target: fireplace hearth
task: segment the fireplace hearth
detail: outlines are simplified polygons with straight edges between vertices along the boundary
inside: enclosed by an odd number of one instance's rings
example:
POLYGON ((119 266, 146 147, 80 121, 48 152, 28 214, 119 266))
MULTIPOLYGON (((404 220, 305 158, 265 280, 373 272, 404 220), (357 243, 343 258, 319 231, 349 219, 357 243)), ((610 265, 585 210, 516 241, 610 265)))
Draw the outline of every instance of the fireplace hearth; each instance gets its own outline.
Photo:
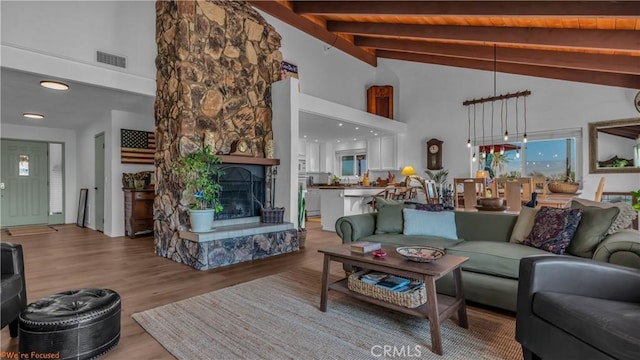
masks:
POLYGON ((223 188, 220 200, 223 207, 222 212, 216 214, 216 220, 224 220, 259 216, 260 212, 260 203, 265 203, 265 166, 257 165, 237 164, 221 165, 221 169, 226 173, 218 179, 223 188))

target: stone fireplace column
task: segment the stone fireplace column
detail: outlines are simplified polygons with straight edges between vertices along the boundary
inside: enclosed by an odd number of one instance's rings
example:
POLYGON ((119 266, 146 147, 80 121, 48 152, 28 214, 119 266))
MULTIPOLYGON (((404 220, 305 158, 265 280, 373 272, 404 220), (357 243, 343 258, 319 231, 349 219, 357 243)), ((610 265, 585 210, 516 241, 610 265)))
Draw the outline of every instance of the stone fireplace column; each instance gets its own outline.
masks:
POLYGON ((280 64, 283 56, 279 52, 281 36, 245 1, 210 1, 156 1, 156 38, 158 53, 156 60, 157 76, 157 91, 155 110, 157 148, 155 156, 156 178, 156 196, 154 204, 155 249, 157 254, 193 266, 200 259, 197 243, 181 239, 177 233, 187 225, 186 209, 179 182, 170 172, 171 163, 179 157, 192 152, 206 144, 223 153, 229 153, 232 142, 239 139, 247 140, 255 157, 264 157, 264 143, 273 138, 270 93, 270 85, 280 79, 280 64))

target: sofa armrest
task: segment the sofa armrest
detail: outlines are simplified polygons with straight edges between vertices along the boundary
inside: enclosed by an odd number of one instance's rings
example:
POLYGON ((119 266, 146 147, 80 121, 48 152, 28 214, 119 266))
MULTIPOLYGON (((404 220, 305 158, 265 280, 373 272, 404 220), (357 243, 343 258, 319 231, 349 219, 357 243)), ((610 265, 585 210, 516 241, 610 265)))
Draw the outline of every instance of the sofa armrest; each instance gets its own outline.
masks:
POLYGON ((594 252, 592 259, 598 261, 631 267, 640 269, 640 231, 629 229, 625 229, 608 236, 600 243, 594 252))
POLYGON ((345 216, 338 219, 335 224, 336 232, 342 239, 343 244, 346 244, 357 241, 362 238, 374 234, 377 214, 375 213, 367 213, 363 214, 345 216))
POLYGON ((8 243, 2 242, 4 243, 0 243, 0 270, 2 274, 17 274, 21 276, 22 282, 22 290, 20 294, 20 300, 23 306, 26 306, 26 290, 24 266, 22 246, 20 244, 8 243))

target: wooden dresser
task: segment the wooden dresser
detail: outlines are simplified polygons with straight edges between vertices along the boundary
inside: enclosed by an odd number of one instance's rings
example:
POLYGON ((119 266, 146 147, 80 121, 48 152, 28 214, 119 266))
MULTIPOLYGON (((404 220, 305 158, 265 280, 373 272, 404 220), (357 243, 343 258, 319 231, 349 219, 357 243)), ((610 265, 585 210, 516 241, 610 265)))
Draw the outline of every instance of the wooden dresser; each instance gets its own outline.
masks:
POLYGON ((133 189, 123 189, 124 193, 125 227, 125 235, 134 238, 138 236, 147 236, 153 234, 153 203, 155 195, 155 189, 145 189, 141 190, 133 189))

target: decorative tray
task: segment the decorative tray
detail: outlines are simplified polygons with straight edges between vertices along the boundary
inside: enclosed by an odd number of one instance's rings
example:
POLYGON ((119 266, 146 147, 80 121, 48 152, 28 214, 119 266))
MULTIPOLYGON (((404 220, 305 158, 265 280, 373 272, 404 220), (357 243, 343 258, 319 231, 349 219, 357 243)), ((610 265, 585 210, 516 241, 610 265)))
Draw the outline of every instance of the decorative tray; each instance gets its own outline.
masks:
POLYGON ((421 262, 430 262, 441 258, 445 255, 445 251, 442 249, 433 247, 425 246, 409 246, 405 247, 400 247, 396 248, 396 252, 400 255, 412 261, 421 262))
POLYGON ((482 206, 479 205, 474 207, 480 211, 504 211, 509 209, 509 207, 508 206, 494 207, 490 207, 482 206))

